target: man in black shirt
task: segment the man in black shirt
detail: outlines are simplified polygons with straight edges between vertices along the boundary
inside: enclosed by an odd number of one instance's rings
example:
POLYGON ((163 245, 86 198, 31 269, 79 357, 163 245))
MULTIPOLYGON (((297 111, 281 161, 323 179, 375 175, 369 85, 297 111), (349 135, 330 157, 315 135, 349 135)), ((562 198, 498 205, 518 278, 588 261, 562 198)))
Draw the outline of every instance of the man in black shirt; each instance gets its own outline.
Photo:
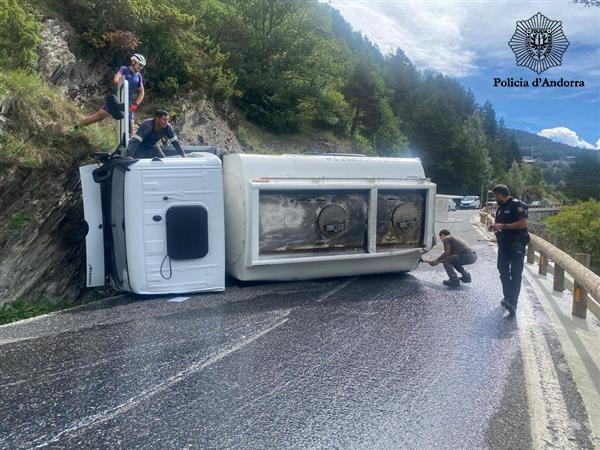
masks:
POLYGON ((166 157, 157 144, 160 139, 167 138, 179 154, 185 158, 185 153, 180 144, 173 128, 168 122, 168 112, 159 108, 155 113, 154 119, 148 119, 143 122, 132 137, 129 144, 128 151, 129 156, 137 159, 157 157, 166 157))
POLYGON ((491 190, 499 206, 496 212, 495 223, 490 227, 496 234, 498 245, 498 260, 497 264, 502 284, 504 298, 501 303, 509 312, 513 316, 516 310, 520 292, 526 245, 529 241, 527 214, 528 209, 526 203, 511 197, 508 187, 504 185, 497 185, 491 190))

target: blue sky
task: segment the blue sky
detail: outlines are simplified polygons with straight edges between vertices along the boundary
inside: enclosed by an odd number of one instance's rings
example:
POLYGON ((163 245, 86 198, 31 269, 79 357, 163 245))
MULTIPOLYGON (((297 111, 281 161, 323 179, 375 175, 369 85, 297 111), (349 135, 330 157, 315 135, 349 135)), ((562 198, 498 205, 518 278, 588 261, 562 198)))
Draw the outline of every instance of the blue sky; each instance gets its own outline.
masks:
POLYGON ((498 116, 504 117, 507 126, 540 134, 560 142, 583 147, 600 149, 600 8, 575 4, 568 0, 540 1, 481 1, 463 0, 459 1, 355 0, 330 0, 329 4, 339 10, 347 21, 373 41, 385 53, 401 48, 418 68, 435 70, 455 78, 471 90, 481 105, 488 99, 493 103, 498 116), (530 69, 516 66, 515 56, 507 43, 514 34, 517 20, 527 20, 539 11, 550 19, 562 21, 563 31, 570 43, 559 67, 553 67, 538 75, 530 69), (553 79, 584 80, 585 88, 509 88, 493 87, 494 77, 532 80, 538 77, 553 79))

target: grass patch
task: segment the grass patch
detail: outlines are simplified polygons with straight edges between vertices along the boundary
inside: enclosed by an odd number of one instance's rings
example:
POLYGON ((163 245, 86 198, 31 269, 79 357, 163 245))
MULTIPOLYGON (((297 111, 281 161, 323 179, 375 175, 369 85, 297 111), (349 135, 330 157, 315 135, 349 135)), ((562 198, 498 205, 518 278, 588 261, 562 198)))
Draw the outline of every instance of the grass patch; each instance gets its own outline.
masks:
POLYGON ((11 235, 19 230, 28 223, 32 220, 32 215, 30 212, 26 212, 22 211, 14 214, 8 221, 6 227, 6 232, 11 235))
POLYGON ((40 167, 51 163, 60 167, 71 161, 80 159, 93 151, 107 151, 115 146, 114 125, 108 123, 95 125, 82 130, 74 130, 73 127, 81 115, 81 111, 72 103, 61 97, 55 89, 45 84, 37 74, 21 70, 0 71, 0 103, 3 109, 5 121, 0 132, 0 161, 28 167, 40 167))
POLYGON ((33 301, 24 299, 19 299, 14 302, 3 305, 0 309, 0 325, 1 325, 29 318, 56 311, 74 307, 80 304, 75 302, 61 303, 52 303, 45 299, 41 299, 37 301, 33 301))

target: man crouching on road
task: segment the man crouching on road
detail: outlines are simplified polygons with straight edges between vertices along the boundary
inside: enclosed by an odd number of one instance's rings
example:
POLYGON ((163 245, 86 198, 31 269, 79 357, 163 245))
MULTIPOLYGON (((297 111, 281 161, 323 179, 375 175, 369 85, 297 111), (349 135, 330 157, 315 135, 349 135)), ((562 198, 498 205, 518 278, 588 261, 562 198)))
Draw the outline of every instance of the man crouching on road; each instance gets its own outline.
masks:
POLYGON ((461 281, 464 283, 471 283, 471 275, 465 270, 463 266, 472 264, 476 262, 477 258, 476 252, 462 239, 451 235, 449 230, 444 229, 439 232, 439 236, 444 246, 444 252, 435 260, 431 261, 427 261, 432 267, 442 263, 450 279, 442 281, 444 285, 455 287, 459 286, 461 281), (457 271, 462 275, 459 279, 456 272, 457 271))

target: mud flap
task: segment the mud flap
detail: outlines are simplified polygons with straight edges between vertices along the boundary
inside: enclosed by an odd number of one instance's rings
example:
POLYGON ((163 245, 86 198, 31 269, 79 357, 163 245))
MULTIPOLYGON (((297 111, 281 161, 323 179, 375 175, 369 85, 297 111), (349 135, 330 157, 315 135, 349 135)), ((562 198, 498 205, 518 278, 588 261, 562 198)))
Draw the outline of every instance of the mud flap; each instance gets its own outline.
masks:
POLYGON ((101 185, 95 182, 92 173, 98 166, 94 164, 84 166, 79 168, 81 181, 84 212, 84 216, 86 231, 86 287, 104 286, 105 282, 104 247, 104 239, 101 194, 101 185))

